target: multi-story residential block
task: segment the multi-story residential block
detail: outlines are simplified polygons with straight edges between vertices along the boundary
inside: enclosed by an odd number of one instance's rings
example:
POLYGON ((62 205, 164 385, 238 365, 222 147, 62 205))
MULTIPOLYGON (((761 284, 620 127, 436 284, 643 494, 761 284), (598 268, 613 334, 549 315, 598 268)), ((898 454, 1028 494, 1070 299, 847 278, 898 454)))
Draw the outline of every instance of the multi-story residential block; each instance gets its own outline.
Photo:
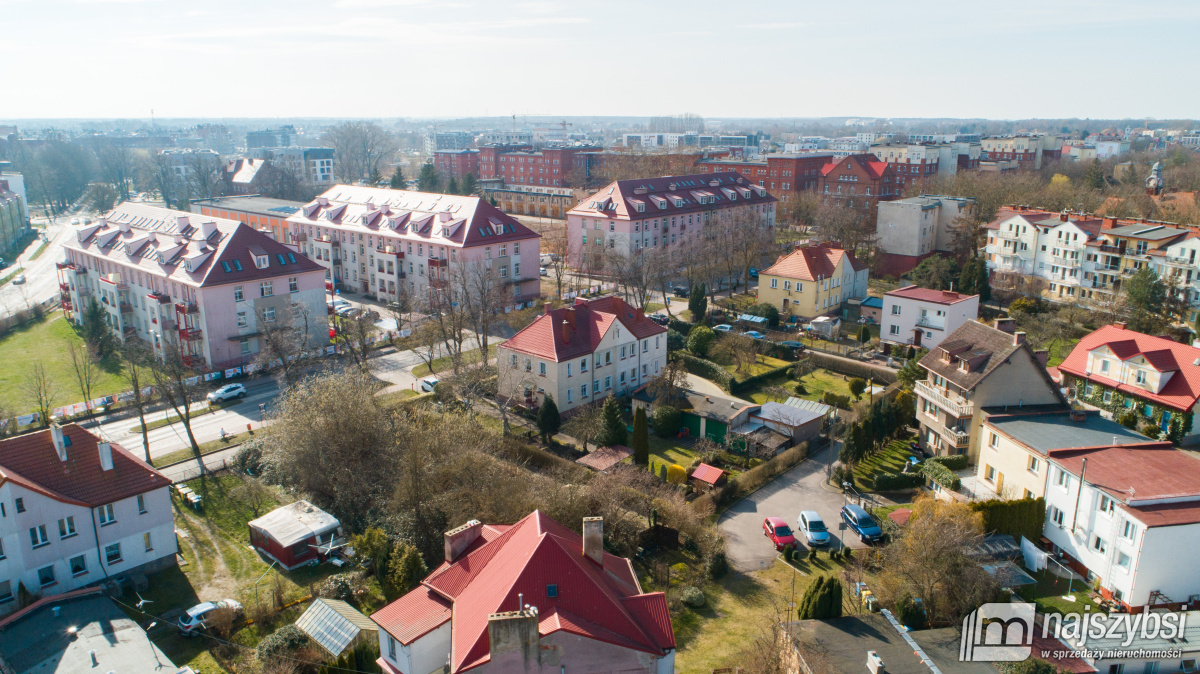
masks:
POLYGON ((61 298, 71 320, 81 324, 86 305, 94 299, 104 311, 107 323, 120 340, 142 339, 161 357, 166 349, 177 349, 189 366, 230 367, 252 361, 260 351, 260 334, 268 322, 286 326, 301 314, 307 318, 309 340, 313 348, 329 343, 323 267, 267 235, 237 221, 180 212, 139 203, 124 202, 93 224, 73 227, 65 243, 66 260, 58 265, 61 298))
POLYGON ((249 158, 269 160, 279 167, 288 171, 299 180, 312 185, 321 186, 333 184, 336 179, 334 150, 330 148, 289 146, 287 147, 270 147, 256 148, 247 152, 249 158))
POLYGON ((457 181, 461 181, 469 174, 478 178, 480 174, 480 151, 476 149, 455 149, 451 150, 439 150, 433 153, 433 164, 438 174, 445 180, 453 178, 457 181))
POLYGON ((798 247, 793 251, 782 256, 770 267, 759 274, 759 301, 778 307, 782 316, 795 316, 809 318, 840 311, 843 304, 849 300, 866 297, 869 274, 868 267, 856 259, 852 253, 835 244, 812 244, 798 247))
POLYGON ((841 159, 853 155, 867 152, 871 143, 861 141, 854 137, 842 137, 829 140, 826 148, 832 152, 837 159, 841 159))
MULTIPOLYGON (((18 195, 22 203, 24 211, 28 214, 29 208, 24 176, 20 173, 4 170, 0 170, 0 180, 7 182, 7 190, 18 195)), ((0 161, 0 168, 2 168, 8 163, 0 161)))
POLYGON ((469 148, 473 141, 473 135, 466 131, 443 131, 426 134, 424 146, 426 155, 433 155, 436 151, 447 150, 459 150, 469 148))
POLYGON ((192 212, 207 216, 235 220, 246 224, 280 242, 290 241, 286 219, 300 210, 305 204, 300 202, 248 195, 246 196, 228 196, 202 200, 192 200, 191 205, 192 212))
POLYGON ((875 221, 878 202, 899 199, 901 195, 894 170, 886 163, 869 154, 853 154, 823 166, 818 185, 818 191, 824 203, 840 205, 860 211, 870 220, 875 221))
POLYGON ((636 134, 622 134, 622 145, 627 148, 660 148, 675 149, 681 146, 699 146, 699 133, 638 133, 636 134))
POLYGON ((371 293, 386 301, 408 300, 421 304, 450 300, 452 292, 465 291, 469 274, 494 274, 494 282, 503 285, 513 307, 540 297, 539 262, 539 235, 479 197, 446 195, 368 187, 340 185, 333 187, 287 219, 289 241, 325 269, 327 279, 354 292, 371 293))
POLYGON ((957 226, 974 215, 977 205, 974 199, 931 195, 924 195, 917 197, 879 202, 876 227, 877 270, 881 275, 899 277, 905 275, 926 258, 939 251, 950 252, 954 250, 954 233, 957 226))
POLYGON ((980 159, 984 161, 1015 160, 1020 169, 1040 170, 1044 161, 1056 161, 1062 157, 1062 141, 1059 136, 1051 134, 1041 135, 1018 134, 1009 136, 986 137, 981 139, 981 152, 980 159))
POLYGON ((748 226, 774 227, 777 201, 765 188, 752 184, 749 179, 736 173, 728 172, 615 181, 582 201, 567 213, 567 232, 573 267, 602 268, 606 254, 630 255, 643 250, 661 250, 683 245, 710 223, 731 222, 738 218, 748 226))
POLYGON ((379 625, 380 657, 377 662, 386 674, 422 674, 428 672, 524 672, 540 674, 604 671, 655 674, 674 673, 675 641, 664 594, 644 592, 629 560, 604 552, 602 517, 583 518, 582 537, 537 510, 512 525, 481 524, 476 519, 445 533, 445 560, 418 587, 370 616, 379 625))
POLYGON ((580 298, 571 306, 552 310, 547 303, 545 313, 497 348, 500 395, 510 398, 517 397, 540 405, 547 394, 552 395, 560 411, 599 401, 610 395, 621 395, 632 391, 657 375, 666 364, 666 328, 646 318, 642 309, 636 309, 617 297, 611 296, 589 301, 580 298))
POLYGON ((1135 413, 1141 425, 1152 424, 1165 433, 1174 433, 1180 444, 1191 445, 1200 442, 1200 428, 1196 428, 1193 419, 1200 396, 1200 348, 1128 330, 1123 322, 1101 328, 1083 337, 1059 367, 1065 385, 1080 403, 1114 414, 1135 413))
POLYGON ((704 159, 696 163, 698 170, 703 173, 718 173, 735 172, 747 178, 753 183, 765 188, 778 199, 785 200, 803 191, 817 190, 822 167, 835 157, 832 153, 814 153, 796 154, 771 154, 749 159, 732 157, 704 159))
POLYGON ((1100 295, 1109 295, 1115 290, 1113 273, 1120 267, 1116 263, 1110 264, 1108 248, 1100 243, 1101 228, 1113 225, 1115 221, 1085 216, 1075 216, 1066 212, 1058 214, 1022 207, 1000 209, 995 220, 985 226, 988 238, 984 250, 989 270, 1002 274, 1013 274, 1038 277, 1047 280, 1046 294, 1053 298, 1088 300, 1100 295))
POLYGON ((580 189, 527 185, 507 185, 499 180, 483 184, 483 196, 507 213, 555 218, 565 218, 567 212, 579 202, 587 194, 580 189))
POLYGON ((984 409, 980 452, 976 468, 976 486, 982 485, 989 491, 975 494, 979 498, 996 497, 1010 499, 1044 497, 1048 473, 1048 459, 1051 452, 1059 449, 1108 446, 1158 446, 1162 445, 1105 417, 1095 411, 1069 410, 1056 405, 1044 412, 1027 409, 1011 413, 1001 408, 984 409))
POLYGON ((978 315, 979 295, 966 295, 952 291, 933 290, 911 285, 904 288, 888 291, 883 298, 880 338, 885 342, 931 349, 937 347, 946 337, 967 322, 975 320, 978 315))
POLYGON ((1200 593, 1200 569, 1189 555, 1179 554, 1200 544, 1200 459, 1163 441, 1156 446, 1109 446, 1075 449, 1050 450, 1048 461, 1050 473, 1045 493, 1047 508, 1043 536, 1050 541, 1054 553, 1062 553, 1067 564, 1089 579, 1099 581, 1101 594, 1135 613, 1152 604, 1184 603, 1200 593))
POLYGON ((29 216, 25 202, 21 195, 10 188, 10 184, 7 175, 0 180, 0 250, 6 250, 15 245, 29 230, 29 216))
POLYGON ((874 144, 868 150, 880 160, 888 164, 895 173, 896 184, 903 190, 905 186, 913 184, 924 185, 926 181, 934 179, 939 172, 939 166, 941 155, 940 146, 932 144, 889 144, 874 144))
POLYGON ((528 145, 484 146, 479 149, 479 177, 486 179, 500 178, 508 185, 529 185, 558 187, 581 186, 591 175, 591 154, 598 152, 600 148, 591 144, 545 146, 537 150, 528 145))
POLYGON ((979 440, 985 407, 1065 404, 1065 400, 1045 368, 1045 352, 1035 353, 1027 343, 1023 332, 1015 332, 1015 320, 998 318, 993 327, 974 321, 963 324, 920 360, 920 364, 928 373, 928 378, 916 384, 919 441, 922 449, 932 455, 950 455, 967 454, 974 464, 979 456, 979 440))
POLYGON ((296 135, 295 127, 289 125, 284 125, 277 129, 259 130, 247 132, 245 138, 247 151, 262 148, 278 148, 291 146, 296 135))
POLYGON ((102 440, 77 425, 73 424, 0 440, 0 554, 0 614, 16 610, 20 586, 33 595, 58 594, 109 580, 154 572, 175 564, 176 545, 169 479, 121 447, 102 440))

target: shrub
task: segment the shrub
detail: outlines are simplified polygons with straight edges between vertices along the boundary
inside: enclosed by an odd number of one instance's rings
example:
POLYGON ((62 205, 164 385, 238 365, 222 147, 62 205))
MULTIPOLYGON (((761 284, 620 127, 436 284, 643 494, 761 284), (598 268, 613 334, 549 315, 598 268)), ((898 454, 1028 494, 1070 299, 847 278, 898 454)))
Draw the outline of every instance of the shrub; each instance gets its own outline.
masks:
POLYGON ((729 567, 727 558, 724 551, 716 551, 707 559, 707 572, 710 579, 717 580, 723 577, 728 573, 729 567))
POLYGON ((840 553, 838 549, 834 548, 829 550, 829 557, 831 561, 836 561, 840 558, 840 553))
POLYGON ((679 332, 682 336, 687 337, 694 326, 690 323, 672 318, 668 322, 668 328, 679 332))
POLYGON ((965 455, 935 456, 927 460, 941 464, 952 471, 962 470, 969 466, 969 456, 965 455))
POLYGON ((842 550, 842 557, 847 561, 851 559, 852 555, 852 548, 847 547, 842 550))
POLYGON ((716 336, 715 332, 706 326, 701 325, 692 329, 687 338, 687 347, 690 352, 700 357, 706 357, 712 345, 716 340, 716 336))
POLYGON ((798 382, 794 387, 794 392, 799 396, 807 395, 808 393, 806 388, 802 382, 798 382))
POLYGON ((1135 430, 1138 422, 1138 415, 1132 411, 1127 411, 1117 415, 1114 418, 1119 424, 1131 430, 1135 430))
POLYGON ((261 640, 257 647, 257 656, 260 661, 265 661, 271 657, 289 651, 296 650, 306 645, 308 638, 301 630, 294 625, 285 625, 261 640))
POLYGON ((911 629, 920 629, 924 627, 925 619, 923 612, 919 606, 912 597, 908 595, 904 595, 897 603, 896 608, 896 613, 897 617, 902 624, 911 629))
POLYGON ((321 582, 317 589, 317 596, 349 602, 353 599, 353 590, 351 581, 346 574, 340 574, 329 577, 321 582))
POLYGON ((682 416, 680 410, 672 406, 662 405, 653 411, 653 421, 655 433, 658 437, 665 438, 673 437, 678 431, 682 423, 682 416))
POLYGON ((922 466, 922 472, 933 481, 943 487, 952 491, 957 491, 961 485, 961 479, 943 464, 935 461, 926 461, 922 466))
POLYGON ((242 444, 235 456, 232 464, 235 470, 242 473, 257 476, 261 475, 263 466, 262 461, 262 445, 259 439, 256 438, 242 444))
POLYGON ((1158 439, 1161 434, 1161 429, 1153 423, 1146 423, 1139 432, 1151 439, 1158 439))
POLYGON ((815 562, 818 556, 818 551, 815 547, 809 549, 807 556, 808 562, 815 562))
POLYGON ((748 460, 747 464, 747 468, 754 468, 762 464, 764 460, 757 458, 752 458, 748 460))
POLYGON ((687 479, 687 472, 683 467, 677 464, 672 464, 667 469, 667 482, 674 485, 682 484, 687 479))
POLYGON ((715 382, 725 390, 729 390, 732 380, 732 375, 725 369, 713 362, 696 356, 687 352, 679 352, 677 355, 684 364, 688 372, 715 382))
POLYGON ((686 347, 686 339, 683 334, 676 330, 669 328, 667 334, 667 345, 668 351, 677 351, 686 347))
POLYGON ((750 388, 764 381, 770 380, 782 376, 786 376, 792 368, 792 365, 783 365, 785 366, 776 367, 756 375, 749 376, 744 379, 732 381, 728 389, 734 393, 750 388))
POLYGON ((819 352, 810 350, 806 352, 809 362, 814 366, 852 377, 858 377, 864 379, 870 379, 877 383, 882 382, 888 384, 894 383, 897 379, 895 372, 889 369, 872 367, 866 364, 840 358, 819 352))
POLYGON ((851 394, 857 400, 861 399, 861 397, 867 386, 867 382, 861 378, 855 377, 849 380, 849 389, 851 394))
POLYGON ((699 608, 704 606, 706 602, 706 598, 703 592, 698 588, 694 586, 688 586, 682 592, 680 598, 683 604, 692 608, 699 608))
POLYGON ((880 492, 889 491, 895 491, 917 487, 921 486, 924 482, 924 476, 919 473, 898 473, 894 474, 884 473, 876 475, 872 481, 870 487, 874 491, 880 492))
POLYGON ((668 478, 668 469, 667 464, 663 463, 658 465, 658 475, 665 483, 668 478))
POLYGON ((983 513, 983 528, 986 533, 1008 534, 1018 539, 1022 536, 1036 541, 1043 530, 1046 506, 1044 498, 1007 500, 995 499, 970 503, 971 510, 983 513))

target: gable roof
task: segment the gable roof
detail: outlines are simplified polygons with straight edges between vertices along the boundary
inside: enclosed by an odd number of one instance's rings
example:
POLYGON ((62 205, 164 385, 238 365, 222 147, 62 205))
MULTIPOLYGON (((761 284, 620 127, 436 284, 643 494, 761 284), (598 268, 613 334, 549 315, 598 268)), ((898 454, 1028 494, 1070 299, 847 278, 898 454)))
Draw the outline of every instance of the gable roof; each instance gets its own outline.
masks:
POLYGON ((745 204, 771 203, 777 201, 766 189, 753 183, 734 170, 713 173, 619 180, 605 186, 576 205, 568 213, 590 217, 601 217, 613 219, 625 219, 683 214, 745 204), (642 211, 636 210, 639 204, 643 207, 642 211))
POLYGON ((51 429, 0 440, 0 484, 10 481, 59 501, 89 507, 96 507, 169 486, 170 480, 119 445, 111 443, 112 470, 101 469, 98 438, 76 424, 62 426, 63 435, 71 442, 66 448, 67 461, 61 461, 54 446, 51 429))
MULTIPOLYGON (((1029 346, 1024 342, 1017 344, 1014 335, 976 321, 968 321, 953 332, 919 361, 920 365, 929 371, 945 378, 964 390, 971 390, 1016 352, 1022 349, 1028 350, 1030 359, 1034 358, 1029 346), (964 372, 959 365, 965 360, 969 365, 968 371, 964 372), (950 353, 950 362, 943 361, 942 353, 950 353)), ((1047 386, 1058 392, 1044 369, 1039 367, 1047 386)))
POLYGON ((605 553, 602 567, 583 555, 581 537, 537 510, 510 527, 494 528, 471 545, 452 562, 442 565, 422 581, 422 586, 371 616, 395 637, 394 628, 415 639, 405 620, 397 615, 403 613, 426 626, 441 619, 443 602, 451 605, 451 673, 466 670, 490 661, 488 629, 489 615, 522 609, 521 601, 535 608, 541 636, 561 631, 657 655, 676 647, 664 594, 642 592, 629 560, 605 553), (547 596, 546 586, 557 585, 556 597, 547 596))
POLYGON ((694 471, 690 478, 707 483, 711 485, 716 485, 717 481, 725 474, 724 470, 710 465, 706 463, 701 463, 694 471))
POLYGON ((561 362, 592 353, 614 322, 619 322, 638 340, 666 333, 667 328, 647 319, 641 309, 636 309, 618 297, 608 296, 592 300, 577 298, 574 305, 551 310, 547 303, 546 311, 532 323, 501 344, 501 348, 519 352, 556 362, 561 362), (567 326, 565 340, 563 327, 564 321, 567 326))
POLYGON ((856 272, 867 268, 848 251, 826 244, 802 246, 780 257, 772 266, 761 273, 799 280, 811 281, 832 277, 839 262, 845 259, 852 270, 856 272))
POLYGON ((1049 459, 1077 477, 1084 470, 1084 480, 1124 504, 1148 526, 1166 526, 1200 521, 1200 459, 1191 453, 1176 449, 1168 441, 1138 446, 1106 446, 1076 449, 1050 450, 1049 459), (1083 459, 1087 459, 1087 467, 1083 469, 1083 459))
POLYGON ((1200 399, 1200 365, 1196 364, 1200 358, 1200 349, 1165 338, 1147 335, 1126 329, 1121 323, 1102 327, 1083 337, 1064 361, 1058 366, 1059 370, 1118 390, 1127 394, 1181 411, 1190 411, 1200 399), (1108 347, 1122 362, 1138 356, 1144 356, 1149 364, 1160 371, 1177 371, 1157 394, 1130 384, 1119 383, 1115 380, 1087 370, 1088 353, 1102 347, 1108 347))
POLYGON ((890 169, 887 162, 879 161, 874 154, 853 154, 845 157, 838 161, 827 163, 821 169, 822 176, 827 176, 835 170, 846 164, 854 164, 861 168, 870 178, 877 179, 883 177, 890 169))

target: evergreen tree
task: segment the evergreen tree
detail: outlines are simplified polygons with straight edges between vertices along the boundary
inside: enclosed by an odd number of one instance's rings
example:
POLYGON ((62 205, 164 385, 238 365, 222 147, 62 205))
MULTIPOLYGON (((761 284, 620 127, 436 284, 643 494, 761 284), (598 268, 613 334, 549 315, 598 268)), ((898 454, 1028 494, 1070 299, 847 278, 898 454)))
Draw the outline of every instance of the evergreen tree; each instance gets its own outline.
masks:
POLYGON ((627 430, 626 425, 621 415, 619 404, 611 394, 603 403, 602 412, 604 431, 597 443, 603 446, 624 445, 627 440, 627 430))
POLYGON ((863 344, 868 343, 871 339, 871 332, 869 326, 864 325, 860 328, 857 341, 863 344))
POLYGON ((461 183, 460 190, 461 194, 469 196, 477 195, 479 188, 478 182, 473 174, 468 172, 461 183))
POLYGON ((371 172, 368 179, 368 183, 372 186, 378 185, 383 179, 381 173, 377 167, 371 170, 371 172))
POLYGON ((106 357, 115 347, 115 341, 106 321, 106 313, 93 295, 86 307, 83 318, 83 337, 89 348, 98 359, 106 357))
POLYGON ((702 321, 706 313, 708 303, 705 285, 701 283, 693 286, 689 297, 688 308, 691 313, 693 322, 698 322, 702 321))
POLYGON ((1095 189, 1100 190, 1104 188, 1106 183, 1100 162, 1097 158, 1087 169, 1083 179, 1084 184, 1095 189))
POLYGON ((432 163, 424 163, 418 177, 418 190, 424 192, 437 192, 441 185, 441 180, 432 163))
POLYGON ((561 416, 552 395, 547 393, 544 401, 537 414, 537 425, 544 442, 548 442, 554 435, 558 433, 561 426, 561 416))
POLYGON ((649 461, 648 425, 644 407, 639 407, 636 412, 634 417, 632 446, 633 450, 633 460, 636 465, 647 466, 649 461))
POLYGON ((387 573, 380 577, 380 585, 388 601, 393 601, 410 591, 427 575, 428 571, 424 561, 416 547, 402 541, 397 541, 389 558, 387 573))
POLYGON ((404 176, 402 168, 400 166, 396 166, 394 171, 390 179, 389 186, 393 189, 407 189, 407 182, 404 176))
POLYGON ((449 194, 459 194, 459 185, 457 180, 453 175, 448 180, 445 192, 449 194))

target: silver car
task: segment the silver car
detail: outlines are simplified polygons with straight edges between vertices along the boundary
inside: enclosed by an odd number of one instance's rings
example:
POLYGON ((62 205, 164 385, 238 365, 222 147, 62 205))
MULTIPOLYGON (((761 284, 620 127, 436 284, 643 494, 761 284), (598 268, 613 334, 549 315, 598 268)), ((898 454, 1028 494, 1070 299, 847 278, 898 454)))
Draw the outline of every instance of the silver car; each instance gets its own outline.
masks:
POLYGON ((803 533, 806 543, 811 546, 821 546, 828 545, 830 541, 830 536, 826 526, 819 514, 814 511, 802 511, 799 516, 798 521, 798 530, 803 533))

